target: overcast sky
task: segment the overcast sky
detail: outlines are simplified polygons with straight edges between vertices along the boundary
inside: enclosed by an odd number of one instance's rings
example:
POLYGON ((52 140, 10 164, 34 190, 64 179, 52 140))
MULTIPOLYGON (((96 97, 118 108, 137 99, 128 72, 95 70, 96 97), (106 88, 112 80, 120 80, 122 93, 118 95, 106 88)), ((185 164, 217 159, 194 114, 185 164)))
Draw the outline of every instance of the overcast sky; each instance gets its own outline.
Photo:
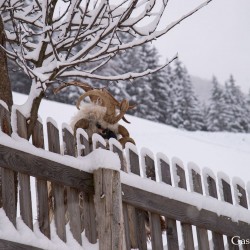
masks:
MULTIPOLYGON (((236 84, 240 85, 242 90, 246 92, 250 89, 250 0, 213 0, 211 3, 195 14, 181 23, 173 30, 164 36, 160 38, 154 43, 162 56, 162 61, 166 58, 171 58, 177 51, 180 59, 187 68, 190 74, 210 80, 214 74, 222 85, 228 79, 231 73, 236 80, 236 84)), ((169 4, 161 23, 162 27, 194 8, 205 0, 169 0, 169 4)))

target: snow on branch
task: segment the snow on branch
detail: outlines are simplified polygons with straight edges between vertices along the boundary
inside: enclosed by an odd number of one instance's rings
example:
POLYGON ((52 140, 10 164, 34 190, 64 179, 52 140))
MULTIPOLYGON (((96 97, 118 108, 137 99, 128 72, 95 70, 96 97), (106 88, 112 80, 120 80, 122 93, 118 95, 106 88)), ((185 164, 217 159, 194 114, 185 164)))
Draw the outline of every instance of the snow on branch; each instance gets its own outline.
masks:
POLYGON ((70 1, 58 0, 37 0, 33 1, 29 0, 7 0, 0 4, 0 13, 5 24, 6 36, 9 43, 7 54, 11 59, 13 59, 34 82, 40 83, 43 90, 60 77, 67 77, 71 76, 86 77, 91 79, 110 80, 112 81, 133 79, 154 73, 166 66, 177 57, 176 56, 168 63, 154 69, 149 69, 138 73, 132 72, 128 72, 124 74, 109 76, 99 75, 95 73, 98 69, 106 64, 122 51, 125 52, 132 48, 154 40, 168 32, 181 22, 208 4, 211 0, 207 0, 203 3, 162 30, 157 30, 158 25, 166 9, 169 0, 138 0, 132 1, 124 0, 117 3, 110 4, 108 0, 74 0, 70 1), (147 25, 143 27, 140 26, 146 19, 147 25))

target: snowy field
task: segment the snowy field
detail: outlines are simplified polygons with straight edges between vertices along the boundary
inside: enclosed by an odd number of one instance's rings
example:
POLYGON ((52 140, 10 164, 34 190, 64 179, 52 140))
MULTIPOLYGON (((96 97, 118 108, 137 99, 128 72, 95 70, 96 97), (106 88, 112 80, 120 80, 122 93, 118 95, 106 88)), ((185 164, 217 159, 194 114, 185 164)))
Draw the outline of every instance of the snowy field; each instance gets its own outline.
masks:
MULTIPOLYGON (((176 157, 182 160, 185 166, 190 162, 196 163, 201 169, 205 167, 211 169, 215 175, 219 174, 221 176, 224 171, 230 178, 239 177, 246 182, 250 190, 250 134, 215 133, 201 132, 189 132, 180 130, 164 125, 131 116, 125 116, 132 123, 125 125, 135 140, 139 151, 145 152, 145 148, 150 149, 153 153, 162 152, 171 160, 176 157)), ((0 238, 15 240, 19 242, 29 244, 47 249, 80 249, 80 247, 72 237, 69 228, 67 228, 67 244, 62 242, 55 233, 55 229, 52 224, 52 240, 50 241, 40 233, 36 223, 34 233, 24 225, 20 218, 17 222, 17 231, 9 222, 2 209, 0 211, 0 238)), ((43 100, 40 109, 39 113, 44 123, 45 123, 48 117, 52 117, 57 123, 60 130, 63 123, 69 123, 72 116, 77 110, 75 106, 69 105, 43 100)), ((24 104, 28 97, 21 94, 14 93, 14 103, 18 105, 24 104)), ((89 244, 83 232, 83 243, 84 249, 93 250, 98 249, 98 244, 93 245, 89 244)), ((159 193, 161 190, 160 183, 158 183, 159 193)), ((143 185, 147 185, 147 180, 145 180, 143 185)))

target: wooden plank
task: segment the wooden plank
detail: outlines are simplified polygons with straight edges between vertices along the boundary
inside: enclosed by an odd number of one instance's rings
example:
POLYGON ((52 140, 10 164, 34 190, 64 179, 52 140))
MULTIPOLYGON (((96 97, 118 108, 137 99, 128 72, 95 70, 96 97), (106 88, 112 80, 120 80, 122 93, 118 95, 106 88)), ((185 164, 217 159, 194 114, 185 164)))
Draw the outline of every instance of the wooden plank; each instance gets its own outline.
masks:
MULTIPOLYGON (((16 221, 17 199, 17 173, 10 169, 2 168, 1 169, 1 195, 0 204, 3 209, 4 209, 7 216, 14 226, 16 225, 16 221)), ((2 132, 10 136, 12 131, 11 127, 10 118, 10 114, 8 110, 6 110, 0 103, 0 123, 2 132)), ((4 167, 7 163, 2 162, 0 167, 4 167)))
MULTIPOLYGON (((166 217, 165 216, 166 230, 167 239, 168 249, 170 250, 174 250, 179 248, 178 236, 177 229, 176 220, 170 219, 166 217)), ((161 177, 160 177, 162 181, 163 182, 167 184, 172 185, 171 175, 169 163, 166 162, 162 159, 160 159, 160 166, 159 166, 161 169, 161 177)))
POLYGON ((178 234, 177 229, 176 220, 165 217, 167 227, 166 231, 167 235, 167 240, 168 250, 172 250, 179 249, 178 234))
POLYGON ((51 181, 60 184, 73 187, 82 191, 89 193, 94 193, 93 178, 93 174, 89 173, 76 169, 70 167, 54 161, 21 151, 19 150, 4 146, 0 144, 0 167, 8 168, 8 169, 27 174, 45 180, 51 181))
MULTIPOLYGON (((207 230, 203 228, 198 227, 196 228, 197 232, 197 236, 199 249, 205 250, 209 250, 209 243, 207 230)), ((199 194, 203 194, 202 183, 201 179, 201 175, 192 169, 191 172, 192 180, 191 180, 193 188, 193 191, 199 193, 199 194)))
POLYGON ((123 215, 121 192, 120 172, 108 169, 99 169, 94 171, 95 193, 94 199, 96 211, 96 215, 98 223, 99 250, 116 249, 126 249, 126 245, 124 228, 123 215))
MULTIPOLYGON (((31 195, 30 182, 30 176, 26 174, 20 173, 18 173, 18 178, 20 189, 19 188, 20 206, 20 212, 22 219, 27 226, 31 229, 33 230, 33 226, 32 205, 31 195)), ((28 138, 27 133, 26 116, 25 118, 17 109, 16 113, 17 117, 17 132, 19 136, 25 139, 27 139, 28 138)))
POLYGON ((162 233, 161 227, 161 223, 159 215, 154 213, 149 213, 150 225, 150 232, 151 236, 152 248, 154 250, 163 250, 162 233))
POLYGON ((167 184, 172 185, 171 177, 171 173, 169 163, 166 162, 162 159, 160 159, 160 163, 161 173, 162 176, 161 177, 162 182, 166 183, 167 184))
POLYGON ((131 172, 135 174, 140 176, 139 160, 139 158, 137 154, 131 150, 129 150, 129 157, 131 172))
POLYGON ((91 149, 88 138, 86 138, 81 132, 79 135, 80 139, 80 143, 83 145, 84 145, 85 148, 83 149, 80 155, 81 156, 85 156, 89 154, 91 150, 91 149))
POLYGON ((221 179, 222 187, 223 197, 225 202, 227 202, 231 204, 233 204, 233 202, 231 188, 230 184, 225 181, 226 180, 221 179))
MULTIPOLYGON (((207 181, 208 188, 208 192, 209 196, 210 196, 214 198, 218 199, 218 196, 216 182, 212 177, 208 175, 206 179, 207 181)), ((214 248, 217 250, 224 249, 224 246, 223 235, 219 233, 212 231, 212 237, 214 248)))
POLYGON ((127 172, 127 170, 125 164, 124 155, 122 150, 115 145, 112 145, 113 152, 118 154, 121 164, 121 170, 127 172))
POLYGON ((238 223, 234 222, 229 218, 225 216, 219 216, 215 213, 211 211, 203 209, 199 209, 195 206, 176 200, 173 197, 172 199, 165 197, 123 184, 122 185, 123 195, 122 197, 124 202, 141 209, 163 215, 168 218, 175 219, 184 223, 186 223, 220 233, 231 236, 238 235, 243 238, 249 237, 250 225, 246 223, 242 222, 238 223), (194 215, 196 216, 190 216, 190 214, 194 215))
POLYGON ((123 204, 123 210, 124 222, 125 236, 126 246, 126 250, 130 250, 131 249, 130 244, 129 228, 129 224, 128 211, 127 206, 124 202, 123 204))
MULTIPOLYGON (((50 230, 49 211, 48 194, 47 181, 43 180, 39 178, 36 178, 37 201, 38 216, 39 228, 42 233, 47 237, 50 239, 50 230)), ((32 135, 32 142, 35 147, 44 149, 44 142, 43 125, 37 119, 32 135)))
POLYGON ((247 201, 246 190, 238 184, 236 185, 238 192, 238 200, 239 200, 238 204, 243 207, 245 208, 249 208, 248 207, 247 201))
POLYGON ((19 243, 6 240, 0 239, 0 249, 5 250, 9 249, 18 250, 16 249, 21 250, 42 250, 42 248, 40 248, 36 247, 23 244, 19 243))
POLYGON ((83 212, 82 218, 83 216, 83 221, 82 225, 85 231, 85 234, 88 239, 90 243, 95 244, 97 241, 97 233, 96 216, 94 202, 94 198, 92 194, 87 194, 83 192, 81 195, 82 195, 82 204, 83 212))
MULTIPOLYGON (((145 224, 146 222, 145 213, 146 212, 139 209, 137 209, 129 205, 127 205, 128 209, 129 222, 130 238, 131 244, 131 248, 147 249, 147 238, 145 224)), ((140 176, 140 172, 139 157, 135 152, 129 149, 129 156, 130 168, 132 173, 140 176)))
MULTIPOLYGON (((231 188, 230 184, 228 183, 223 179, 221 179, 222 187, 223 197, 224 201, 229 203, 232 204, 233 204, 233 200, 231 188)), ((233 246, 231 239, 233 238, 229 236, 227 238, 228 246, 229 250, 236 249, 237 249, 234 244, 233 246)))
MULTIPOLYGON (((75 238, 80 245, 82 245, 81 231, 81 227, 79 199, 79 191, 76 189, 69 187, 67 187, 67 205, 69 217, 70 229, 74 238, 75 238)), ((69 131, 65 128, 63 130, 63 139, 65 147, 64 150, 65 150, 64 155, 66 155, 75 156, 75 152, 76 146, 74 135, 69 131)))
MULTIPOLYGON (((64 186, 56 183, 51 183, 52 190, 52 194, 54 201, 54 216, 57 235, 58 235, 60 239, 66 242, 66 235, 65 225, 66 223, 65 218, 65 214, 64 193, 64 186)), ((50 122, 47 123, 48 139, 49 151, 60 154, 60 147, 59 132, 57 128, 50 122)))
MULTIPOLYGON (((88 239, 90 243, 95 244, 97 241, 97 230, 96 215, 94 203, 94 197, 92 193, 81 192, 81 214, 82 230, 84 229, 85 230, 85 234, 88 239)), ((86 133, 86 137, 85 138, 84 133, 80 133, 80 137, 81 143, 86 147, 83 151, 83 156, 88 155, 92 150, 94 145, 90 145, 89 141, 86 133)))
MULTIPOLYGON (((161 225, 161 218, 159 214, 151 213, 149 213, 150 228, 150 232, 152 245, 152 249, 155 250, 163 250, 162 234, 161 225)), ((155 166, 154 159, 147 155, 145 155, 145 159, 146 177, 150 179, 156 181, 155 166)))
MULTIPOLYGON (((193 250, 194 250, 194 244, 192 228, 191 224, 189 224, 181 222, 182 233, 183 237, 184 249, 193 250)), ((178 187, 187 190, 187 187, 185 173, 184 169, 177 164, 175 164, 176 172, 177 176, 179 176, 179 178, 178 187)))
POLYGON ((146 173, 146 177, 152 180, 156 181, 155 167, 154 160, 150 157, 147 155, 146 154, 145 159, 146 173))

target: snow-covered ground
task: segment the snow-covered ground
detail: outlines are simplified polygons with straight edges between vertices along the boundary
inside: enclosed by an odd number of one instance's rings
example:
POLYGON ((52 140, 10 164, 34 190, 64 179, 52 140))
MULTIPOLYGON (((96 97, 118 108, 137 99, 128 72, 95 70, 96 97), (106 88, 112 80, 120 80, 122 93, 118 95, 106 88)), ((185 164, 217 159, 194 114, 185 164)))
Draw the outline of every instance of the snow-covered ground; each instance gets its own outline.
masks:
MULTIPOLYGON (((164 125, 131 116, 126 117, 132 124, 126 124, 126 126, 135 140, 139 151, 146 152, 145 148, 150 149, 153 153, 162 152, 171 160, 177 157, 182 160, 186 169, 189 162, 195 162, 201 169, 205 167, 211 169, 215 175, 224 176, 221 172, 226 173, 231 179, 237 175, 247 183, 250 190, 250 174, 249 170, 250 164, 250 134, 215 133, 201 132, 189 132, 180 130, 164 125)), ((21 220, 18 220, 18 227, 16 231, 8 221, 3 210, 0 210, 0 238, 10 239, 15 239, 19 242, 28 243, 41 247, 43 246, 49 249, 78 249, 78 245, 68 230, 67 237, 67 244, 60 241, 58 237, 54 234, 51 242, 41 235, 36 225, 36 229, 33 234, 23 223, 21 220)), ((45 124, 48 117, 52 117, 57 122, 60 130, 63 123, 69 123, 72 116, 77 110, 75 106, 69 105, 43 100, 41 106, 39 114, 45 124)), ((14 103, 20 105, 26 101, 27 96, 15 93, 14 96, 14 103)), ((98 249, 98 244, 94 245, 89 244, 83 234, 84 245, 88 244, 86 249, 91 250, 98 249)), ((160 191, 161 187, 159 182, 158 188, 160 191)), ((147 185, 146 179, 144 185, 147 185)), ((130 177, 128 181, 132 181, 130 177)), ((54 231, 52 226, 52 232, 54 231)))

